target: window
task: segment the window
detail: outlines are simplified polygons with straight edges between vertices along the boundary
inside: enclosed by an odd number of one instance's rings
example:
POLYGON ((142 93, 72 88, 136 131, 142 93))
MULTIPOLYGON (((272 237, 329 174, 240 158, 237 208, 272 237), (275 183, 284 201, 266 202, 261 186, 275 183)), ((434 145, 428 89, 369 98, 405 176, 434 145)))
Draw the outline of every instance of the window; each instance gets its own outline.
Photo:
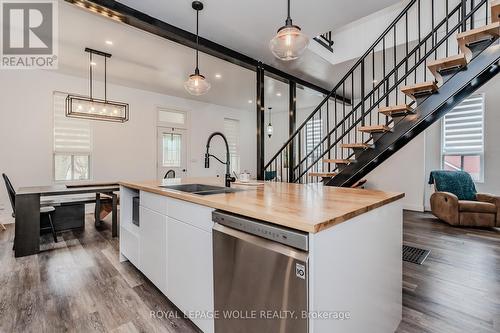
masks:
POLYGON ((163 163, 162 161, 164 167, 181 167, 181 154, 182 146, 181 148, 182 139, 182 135, 180 134, 167 133, 163 133, 163 146, 162 144, 163 150, 163 163))
POLYGON ((229 146, 230 158, 231 170, 239 174, 240 172, 240 142, 239 140, 240 124, 239 120, 224 118, 224 133, 228 141, 229 146))
POLYGON ((55 181, 89 180, 91 176, 91 172, 90 167, 91 163, 91 130, 89 121, 83 119, 69 118, 65 116, 65 106, 66 94, 60 93, 54 93, 53 99, 54 127, 53 154, 54 176, 55 181))
MULTIPOLYGON (((311 165, 319 156, 321 152, 317 148, 315 152, 314 149, 322 140, 323 130, 322 119, 317 119, 312 119, 308 121, 305 127, 306 138, 304 143, 305 145, 305 154, 307 155, 311 152, 313 152, 308 158, 308 165, 311 165)), ((323 163, 319 163, 318 166, 320 169, 323 163)))
POLYGON ((445 170, 462 170, 468 172, 472 177, 476 181, 482 182, 484 177, 484 94, 474 94, 457 106, 444 117, 443 124, 442 153, 442 168, 445 170))
POLYGON ((159 126, 165 127, 180 128, 187 128, 187 112, 162 108, 158 108, 158 117, 157 121, 159 126))

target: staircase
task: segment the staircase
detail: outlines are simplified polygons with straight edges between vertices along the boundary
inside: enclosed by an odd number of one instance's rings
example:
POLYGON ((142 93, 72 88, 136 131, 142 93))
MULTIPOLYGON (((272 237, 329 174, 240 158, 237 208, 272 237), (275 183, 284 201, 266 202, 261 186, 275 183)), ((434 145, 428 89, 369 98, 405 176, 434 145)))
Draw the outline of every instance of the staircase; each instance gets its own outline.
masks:
POLYGON ((500 43, 500 1, 477 0, 459 1, 411 0, 377 40, 342 78, 335 87, 295 131, 265 166, 266 174, 276 175, 273 180, 304 183, 323 181, 326 185, 339 186, 351 186, 443 116, 494 76, 500 71, 500 43), (322 139, 311 144, 311 131, 321 127, 322 139), (352 101, 349 105, 345 99, 339 100, 335 96, 347 97, 352 101))

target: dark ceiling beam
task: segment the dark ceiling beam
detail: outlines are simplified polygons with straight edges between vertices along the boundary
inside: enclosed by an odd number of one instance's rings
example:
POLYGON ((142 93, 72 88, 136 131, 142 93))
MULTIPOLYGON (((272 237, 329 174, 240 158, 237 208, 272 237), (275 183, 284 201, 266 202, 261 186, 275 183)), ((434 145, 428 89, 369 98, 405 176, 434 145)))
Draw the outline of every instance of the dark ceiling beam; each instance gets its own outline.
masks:
MULTIPOLYGON (((113 0, 65 0, 65 1, 110 18, 161 37, 191 48, 196 48, 196 35, 150 16, 144 13, 113 0)), ((257 60, 202 37, 199 37, 199 51, 253 71, 256 71, 259 63, 257 60)), ((289 81, 293 81, 300 85, 317 91, 326 95, 330 93, 330 90, 284 72, 271 66, 263 64, 267 75, 284 82, 289 81)), ((337 99, 350 104, 350 99, 337 95, 337 99)))

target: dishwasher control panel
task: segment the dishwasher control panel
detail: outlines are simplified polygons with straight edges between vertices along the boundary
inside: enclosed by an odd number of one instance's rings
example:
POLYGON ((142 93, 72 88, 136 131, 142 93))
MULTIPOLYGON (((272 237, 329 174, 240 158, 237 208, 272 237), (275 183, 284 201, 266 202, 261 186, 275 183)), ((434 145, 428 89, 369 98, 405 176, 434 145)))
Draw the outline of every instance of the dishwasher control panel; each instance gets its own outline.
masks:
POLYGON ((212 220, 217 223, 235 229, 257 236, 296 248, 304 251, 308 251, 308 234, 300 231, 273 225, 269 223, 246 217, 217 210, 212 213, 212 220))

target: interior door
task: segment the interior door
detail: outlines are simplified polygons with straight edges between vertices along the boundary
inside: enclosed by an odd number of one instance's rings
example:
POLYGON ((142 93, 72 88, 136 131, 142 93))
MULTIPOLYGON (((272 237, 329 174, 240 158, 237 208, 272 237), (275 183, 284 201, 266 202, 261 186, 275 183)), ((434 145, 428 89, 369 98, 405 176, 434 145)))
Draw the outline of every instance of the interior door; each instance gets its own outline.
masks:
POLYGON ((158 179, 163 179, 168 172, 171 178, 181 178, 187 176, 187 131, 184 129, 158 127, 158 134, 157 138, 158 142, 157 163, 158 179))

